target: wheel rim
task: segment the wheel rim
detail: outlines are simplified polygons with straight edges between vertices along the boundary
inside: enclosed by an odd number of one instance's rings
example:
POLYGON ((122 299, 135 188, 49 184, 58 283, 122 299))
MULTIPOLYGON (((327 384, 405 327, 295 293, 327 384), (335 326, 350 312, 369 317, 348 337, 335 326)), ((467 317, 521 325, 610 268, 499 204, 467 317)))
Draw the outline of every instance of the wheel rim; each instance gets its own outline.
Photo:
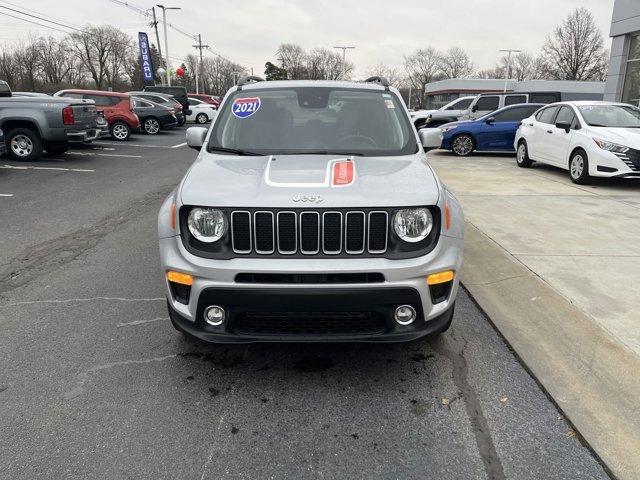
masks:
POLYGON ((461 136, 454 139, 453 149, 455 153, 462 156, 467 155, 472 151, 473 147, 473 143, 470 137, 466 136, 461 136))
POLYGON ((158 121, 154 120, 155 119, 150 119, 145 122, 145 131, 149 134, 157 134, 160 128, 158 121))
POLYGON ((206 115, 201 113, 196 116, 196 119, 197 123, 198 123, 203 124, 201 123, 206 123, 207 119, 207 117, 206 115))
POLYGON ((113 126, 113 134, 116 138, 121 139, 126 139, 128 135, 128 131, 127 127, 121 124, 120 124, 113 126))
POLYGON ((10 145, 13 153, 19 156, 24 157, 28 156, 32 153, 33 149, 33 143, 29 137, 25 135, 19 134, 12 138, 10 145))
POLYGON ((572 178, 576 179, 583 175, 584 167, 584 160, 582 156, 578 154, 572 158, 570 167, 570 171, 572 178))
POLYGON ((524 144, 520 144, 518 148, 517 155, 517 162, 519 163, 523 163, 525 159, 526 152, 526 148, 524 144))

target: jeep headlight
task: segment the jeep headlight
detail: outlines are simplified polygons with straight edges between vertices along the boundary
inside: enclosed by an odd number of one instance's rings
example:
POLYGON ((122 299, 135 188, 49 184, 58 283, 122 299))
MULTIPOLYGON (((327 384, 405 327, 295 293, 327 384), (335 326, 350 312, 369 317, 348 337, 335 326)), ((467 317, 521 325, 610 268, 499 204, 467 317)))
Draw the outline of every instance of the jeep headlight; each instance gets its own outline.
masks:
POLYGON ((403 240, 410 243, 418 242, 426 238, 433 228, 433 217, 428 208, 412 208, 399 210, 394 214, 393 224, 396 234, 403 240))
POLYGON ((597 138, 593 138, 594 141, 601 149, 615 153, 626 153, 630 148, 624 146, 613 143, 603 140, 597 138))
POLYGON ((188 215, 187 223, 189 230, 194 237, 201 242, 210 243, 216 242, 226 233, 227 227, 227 221, 222 211, 218 209, 208 208, 193 208, 188 215))

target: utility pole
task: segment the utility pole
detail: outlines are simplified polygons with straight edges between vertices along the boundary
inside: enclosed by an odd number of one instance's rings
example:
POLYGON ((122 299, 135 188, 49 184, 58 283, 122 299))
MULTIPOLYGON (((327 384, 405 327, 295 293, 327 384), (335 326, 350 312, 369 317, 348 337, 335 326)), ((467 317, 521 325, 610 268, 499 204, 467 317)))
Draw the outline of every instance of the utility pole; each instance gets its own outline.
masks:
POLYGON ((502 91, 506 92, 507 91, 507 87, 510 70, 511 58, 511 54, 514 53, 520 53, 521 51, 522 50, 508 49, 501 49, 500 52, 508 52, 507 65, 505 75, 505 79, 504 90, 502 91))
POLYGON ((162 9, 163 13, 164 34, 165 46, 166 67, 166 71, 167 85, 170 86, 171 84, 169 52, 168 42, 167 27, 166 14, 166 10, 180 10, 180 7, 166 7, 163 5, 158 4, 157 6, 162 9))
MULTIPOLYGON (((209 45, 202 45, 201 34, 198 34, 198 44, 193 46, 194 48, 199 49, 199 68, 196 69, 196 94, 200 93, 199 90, 199 84, 198 71, 200 71, 200 77, 202 69, 203 61, 203 54, 202 52, 204 48, 209 48, 209 45)), ((204 82, 203 80, 202 93, 206 93, 204 91, 204 82)))
POLYGON ((332 48, 337 49, 341 49, 343 53, 342 60, 342 79, 343 81, 346 73, 346 50, 349 49, 354 49, 357 47, 353 46, 335 46, 332 48))
MULTIPOLYGON (((152 26, 154 26, 157 43, 157 47, 160 60, 161 58, 162 60, 162 54, 159 35, 158 28, 158 22, 156 18, 156 16, 155 7, 152 7, 153 21, 152 26)), ((155 77, 155 73, 154 71, 154 75, 155 77)), ((157 66, 160 67, 160 65, 157 66)))

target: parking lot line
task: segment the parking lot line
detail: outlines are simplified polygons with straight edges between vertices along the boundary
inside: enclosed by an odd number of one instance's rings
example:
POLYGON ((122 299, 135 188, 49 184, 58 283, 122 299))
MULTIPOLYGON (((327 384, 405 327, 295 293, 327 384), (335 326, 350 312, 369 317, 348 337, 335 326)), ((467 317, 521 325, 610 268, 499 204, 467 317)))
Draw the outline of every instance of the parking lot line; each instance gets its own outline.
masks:
POLYGON ((172 148, 178 148, 184 146, 188 145, 187 144, 187 142, 185 142, 172 146, 170 147, 172 148))
POLYGON ((67 152, 66 155, 87 156, 98 156, 113 157, 136 158, 140 158, 143 156, 139 155, 119 154, 96 153, 82 152, 67 152))
POLYGON ((60 171, 83 172, 95 172, 95 170, 91 169, 64 168, 60 167, 49 167, 27 166, 22 166, 10 165, 6 164, 0 166, 0 169, 26 170, 41 170, 60 171))
POLYGON ((12 197, 15 195, 13 194, 0 194, 0 197, 12 197))
POLYGON ((162 145, 149 145, 141 144, 121 143, 117 143, 97 142, 93 142, 94 145, 101 145, 110 146, 119 145, 127 147, 136 147, 157 148, 173 148, 172 146, 162 145))

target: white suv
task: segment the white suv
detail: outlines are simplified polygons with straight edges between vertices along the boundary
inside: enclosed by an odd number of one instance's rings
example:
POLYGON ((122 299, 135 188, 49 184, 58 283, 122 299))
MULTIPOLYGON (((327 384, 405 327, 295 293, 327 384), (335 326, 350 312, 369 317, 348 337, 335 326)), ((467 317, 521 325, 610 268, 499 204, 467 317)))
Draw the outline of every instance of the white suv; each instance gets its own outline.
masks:
POLYGON ((582 184, 588 183, 591 177, 640 177, 640 109, 631 105, 619 103, 587 101, 555 103, 539 110, 532 116, 523 120, 516 134, 514 146, 517 152, 516 160, 519 167, 529 167, 535 161, 545 163, 569 170, 571 180, 575 183, 582 184))

